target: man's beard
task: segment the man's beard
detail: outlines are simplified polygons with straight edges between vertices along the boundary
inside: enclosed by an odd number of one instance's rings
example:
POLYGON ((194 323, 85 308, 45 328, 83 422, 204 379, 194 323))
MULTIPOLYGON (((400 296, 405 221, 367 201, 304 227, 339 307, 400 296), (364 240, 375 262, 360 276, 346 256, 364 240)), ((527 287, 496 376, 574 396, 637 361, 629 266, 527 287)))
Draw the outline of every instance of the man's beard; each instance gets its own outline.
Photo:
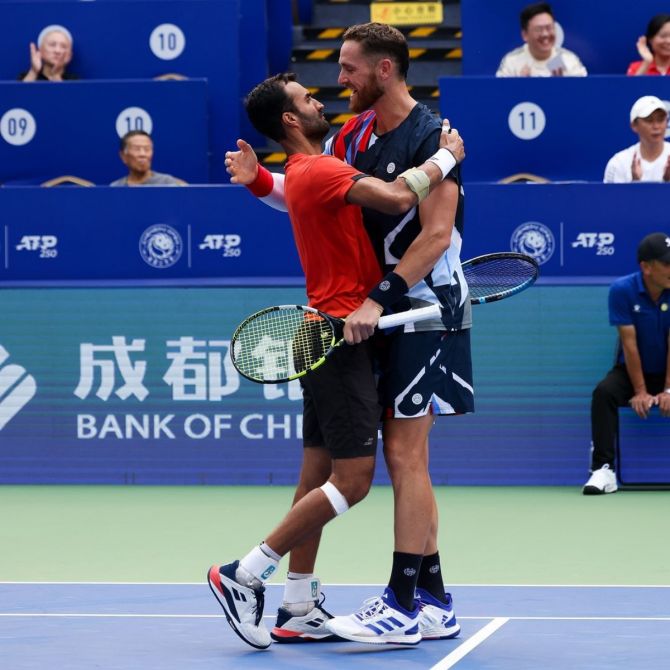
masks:
POLYGON ((362 88, 358 89, 355 97, 350 98, 350 110, 355 113, 360 113, 372 107, 384 93, 384 91, 378 83, 373 78, 362 88))
POLYGON ((324 117, 320 115, 316 118, 300 114, 303 130, 303 132, 306 138, 310 140, 322 141, 330 130, 330 124, 324 117))

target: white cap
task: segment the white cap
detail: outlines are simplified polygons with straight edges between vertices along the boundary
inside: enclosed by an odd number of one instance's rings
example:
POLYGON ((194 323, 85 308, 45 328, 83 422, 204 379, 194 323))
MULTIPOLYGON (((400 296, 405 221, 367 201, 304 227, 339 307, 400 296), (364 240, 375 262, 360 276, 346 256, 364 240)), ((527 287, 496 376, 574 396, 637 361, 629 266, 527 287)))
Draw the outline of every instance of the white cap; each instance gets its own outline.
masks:
POLYGON ((63 26, 57 24, 53 24, 45 27, 39 34, 37 41, 37 46, 40 48, 44 39, 49 33, 58 31, 64 34, 69 40, 71 45, 73 44, 73 39, 71 34, 69 30, 63 26))
POLYGON ((633 105, 630 112, 630 123, 634 122, 638 118, 646 118, 658 109, 662 110, 667 113, 666 107, 663 101, 657 97, 652 95, 640 97, 633 105))

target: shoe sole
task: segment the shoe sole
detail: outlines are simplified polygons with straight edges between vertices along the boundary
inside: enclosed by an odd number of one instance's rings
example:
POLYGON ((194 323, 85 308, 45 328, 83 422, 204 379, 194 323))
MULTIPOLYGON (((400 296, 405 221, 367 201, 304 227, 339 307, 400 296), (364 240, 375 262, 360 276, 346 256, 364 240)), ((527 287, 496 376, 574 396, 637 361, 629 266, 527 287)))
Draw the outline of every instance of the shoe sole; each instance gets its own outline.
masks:
POLYGON ((381 636, 377 637, 363 636, 357 636, 354 634, 346 634, 341 632, 336 634, 342 638, 349 641, 376 645, 395 644, 393 645, 412 646, 417 645, 422 639, 421 633, 416 633, 411 635, 395 636, 381 636))
POLYGON ((440 631, 436 631, 436 634, 432 635, 430 632, 426 633, 421 633, 423 640, 433 640, 452 639, 456 637, 460 634, 461 630, 460 625, 455 625, 451 631, 449 628, 444 629, 444 632, 440 631))
POLYGON ((617 487, 606 486, 603 490, 595 486, 585 486, 583 489, 583 495, 600 495, 612 493, 616 492, 619 488, 617 487))
POLYGON ((213 570, 216 570, 218 575, 218 570, 217 566, 212 566, 207 573, 207 579, 210 589, 216 598, 223 610, 226 618, 233 631, 247 644, 259 650, 267 649, 270 645, 258 645, 247 639, 237 627, 237 622, 228 611, 225 596, 219 589, 220 581, 219 579, 218 586, 211 576, 213 570))
POLYGON ((308 634, 295 632, 274 628, 270 633, 271 637, 276 643, 285 644, 317 643, 326 642, 340 642, 345 640, 334 634, 327 634, 323 636, 316 637, 308 634))

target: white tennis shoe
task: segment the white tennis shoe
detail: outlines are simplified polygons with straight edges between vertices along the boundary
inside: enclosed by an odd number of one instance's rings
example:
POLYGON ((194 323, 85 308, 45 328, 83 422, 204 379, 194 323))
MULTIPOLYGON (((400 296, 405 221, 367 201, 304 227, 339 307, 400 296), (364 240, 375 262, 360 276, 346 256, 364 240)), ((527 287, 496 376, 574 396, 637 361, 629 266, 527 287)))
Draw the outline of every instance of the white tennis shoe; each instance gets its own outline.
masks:
POLYGON ((264 602, 264 586, 257 590, 239 584, 236 580, 235 576, 239 561, 222 566, 212 566, 208 573, 208 581, 210 588, 222 607, 228 622, 236 634, 249 645, 258 649, 264 649, 270 646, 271 642, 270 634, 262 621, 264 602))
POLYGON ((329 620, 326 624, 328 630, 342 638, 352 641, 373 644, 388 644, 417 645, 421 640, 418 621, 420 609, 417 601, 413 611, 406 610, 398 604, 392 590, 387 587, 381 597, 376 597, 366 600, 358 611, 348 616, 337 616, 329 620))
POLYGON ((603 467, 593 472, 583 488, 583 494, 588 495, 596 495, 616 492, 618 488, 616 477, 614 470, 610 469, 609 465, 606 463, 603 467))
POLYGON ((431 640, 440 639, 449 639, 459 636, 460 628, 455 616, 451 594, 446 593, 446 603, 439 600, 423 589, 416 588, 416 597, 419 601, 420 611, 418 619, 419 629, 423 639, 431 640))

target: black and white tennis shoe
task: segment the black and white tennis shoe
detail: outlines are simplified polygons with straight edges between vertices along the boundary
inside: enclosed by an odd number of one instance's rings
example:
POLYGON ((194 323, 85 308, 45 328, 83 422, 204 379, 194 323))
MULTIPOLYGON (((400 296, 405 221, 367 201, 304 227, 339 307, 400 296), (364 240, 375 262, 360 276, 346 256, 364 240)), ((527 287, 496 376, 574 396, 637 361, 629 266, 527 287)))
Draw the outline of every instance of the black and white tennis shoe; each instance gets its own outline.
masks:
POLYGON ((235 576, 240 561, 235 562, 221 566, 212 566, 208 573, 208 581, 210 588, 223 609, 228 622, 236 634, 249 645, 258 649, 264 649, 270 646, 271 642, 270 633, 262 622, 264 603, 264 586, 256 590, 238 583, 235 576))

